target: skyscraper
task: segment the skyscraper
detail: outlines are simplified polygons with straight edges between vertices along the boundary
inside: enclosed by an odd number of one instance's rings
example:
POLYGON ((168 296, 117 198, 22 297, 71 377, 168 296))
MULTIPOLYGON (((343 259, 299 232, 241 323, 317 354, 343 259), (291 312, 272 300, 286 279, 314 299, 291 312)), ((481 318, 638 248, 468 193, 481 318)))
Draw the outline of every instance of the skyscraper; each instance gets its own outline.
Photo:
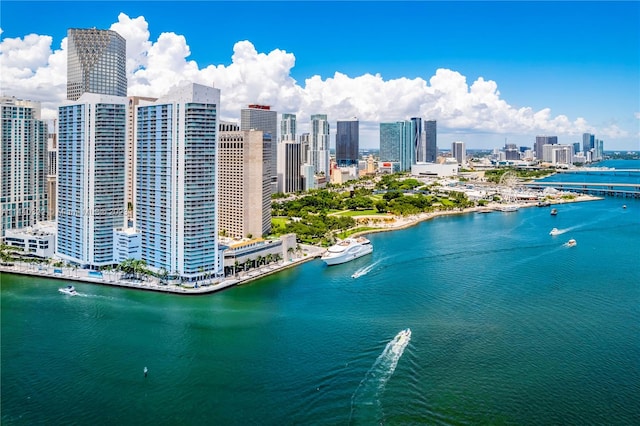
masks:
POLYGON ((412 140, 411 142, 414 148, 415 156, 415 162, 426 162, 426 142, 423 136, 422 118, 417 117, 413 117, 410 119, 411 127, 411 136, 412 140))
POLYGON ((313 167, 316 174, 322 174, 328 177, 329 175, 329 156, 330 126, 326 114, 316 114, 311 116, 310 154, 310 162, 313 167))
POLYGON ((270 178, 267 166, 267 160, 270 156, 271 142, 265 144, 265 136, 271 138, 259 130, 241 131, 237 125, 231 124, 226 124, 220 127, 219 142, 220 161, 219 178, 220 195, 219 204, 219 228, 222 234, 230 237, 241 238, 251 236, 255 238, 269 233, 271 229, 271 213, 270 178))
POLYGON ((2 163, 0 186, 2 221, 0 237, 4 237, 6 229, 17 229, 34 225, 38 221, 47 220, 46 174, 47 154, 47 141, 48 135, 46 123, 40 119, 40 103, 16 99, 15 97, 1 97, 0 102, 0 109, 2 139, 0 145, 0 159, 2 163))
POLYGON ((555 145, 559 142, 557 136, 536 136, 536 141, 534 146, 535 156, 536 154, 536 159, 541 160, 543 159, 543 146, 547 144, 555 145))
POLYGON ((252 104, 246 108, 241 110, 241 115, 240 130, 260 130, 264 133, 269 135, 269 139, 271 143, 270 157, 268 162, 269 172, 271 179, 271 189, 272 193, 277 192, 277 129, 278 125, 277 116, 277 111, 271 110, 271 106, 252 104))
POLYGON ((127 119, 127 98, 89 93, 84 93, 78 100, 65 103, 58 109, 58 181, 57 254, 64 260, 93 268, 113 264, 113 229, 123 227, 125 216, 125 154, 127 119))
POLYGON ((282 114, 280 129, 280 138, 279 142, 290 141, 296 141, 296 114, 282 114))
POLYGON ((415 123, 411 121, 400 121, 391 123, 380 123, 380 162, 395 162, 399 163, 399 171, 405 171, 411 170, 411 166, 415 161, 415 141, 413 133, 413 126, 415 123))
POLYGON ((128 106, 127 140, 125 152, 126 157, 125 162, 126 172, 125 197, 125 201, 127 208, 127 215, 130 220, 132 218, 135 198, 135 182, 136 184, 135 173, 136 169, 135 142, 134 136, 136 127, 136 106, 139 105, 140 101, 154 101, 158 98, 130 96, 128 106))
POLYGON ((337 121, 336 144, 336 162, 339 167, 345 167, 354 165, 358 166, 359 152, 359 121, 354 117, 353 119, 346 121, 337 121))
POLYGON ((437 140, 437 122, 434 120, 425 121, 425 141, 426 149, 425 162, 435 163, 438 155, 437 140))
POLYGON ((461 141, 456 141, 452 142, 452 156, 456 159, 459 164, 463 164, 466 163, 466 152, 465 143, 461 141))
POLYGON ((110 95, 123 97, 127 95, 126 60, 126 40, 116 32, 111 30, 100 30, 93 28, 91 29, 68 29, 67 44, 67 100, 78 100, 83 93, 92 93, 110 95))
POLYGON ((177 274, 187 280, 196 281, 212 273, 218 275, 222 274, 222 264, 218 248, 218 209, 217 194, 219 187, 217 168, 219 163, 218 140, 218 113, 220 106, 220 90, 197 84, 189 84, 174 88, 170 93, 154 102, 141 102, 137 109, 136 146, 136 178, 135 225, 141 236, 141 256, 151 268, 177 274))

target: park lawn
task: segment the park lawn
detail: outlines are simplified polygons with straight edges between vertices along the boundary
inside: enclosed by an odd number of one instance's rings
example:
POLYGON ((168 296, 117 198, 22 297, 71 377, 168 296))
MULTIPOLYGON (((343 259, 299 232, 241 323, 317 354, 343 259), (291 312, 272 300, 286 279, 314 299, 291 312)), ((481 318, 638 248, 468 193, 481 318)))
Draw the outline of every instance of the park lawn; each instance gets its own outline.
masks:
POLYGON ((387 216, 387 214, 385 213, 380 213, 375 209, 370 209, 366 210, 355 210, 357 211, 350 210, 344 211, 335 215, 340 216, 346 216, 350 217, 359 216, 373 216, 371 215, 380 216, 387 216))
POLYGON ((379 229, 380 228, 370 227, 358 227, 356 228, 347 230, 338 234, 337 233, 337 238, 344 239, 356 233, 379 229))
POLYGON ((273 217, 271 218, 272 226, 274 227, 284 226, 283 227, 287 224, 288 221, 288 218, 286 217, 273 217))

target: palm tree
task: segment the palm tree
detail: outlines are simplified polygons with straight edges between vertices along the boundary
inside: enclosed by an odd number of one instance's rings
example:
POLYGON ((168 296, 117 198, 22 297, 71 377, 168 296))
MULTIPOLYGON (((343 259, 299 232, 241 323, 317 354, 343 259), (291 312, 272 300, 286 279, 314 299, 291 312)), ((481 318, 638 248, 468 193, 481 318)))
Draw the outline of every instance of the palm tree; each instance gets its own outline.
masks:
POLYGON ((292 257, 291 257, 294 250, 294 248, 293 247, 289 247, 287 250, 287 252, 289 256, 289 260, 292 261, 292 257))

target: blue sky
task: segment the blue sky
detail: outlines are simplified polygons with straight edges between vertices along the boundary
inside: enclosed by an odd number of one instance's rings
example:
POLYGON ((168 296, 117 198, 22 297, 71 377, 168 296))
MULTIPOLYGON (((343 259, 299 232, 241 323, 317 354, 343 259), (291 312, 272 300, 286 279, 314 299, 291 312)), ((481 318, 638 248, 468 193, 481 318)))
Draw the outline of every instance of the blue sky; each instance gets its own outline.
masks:
MULTIPOLYGON (((237 104, 253 103, 252 97, 266 100, 280 111, 299 113, 299 133, 307 130, 304 127, 310 113, 328 113, 331 121, 354 115, 361 119, 362 145, 377 146, 376 128, 379 121, 396 121, 410 116, 438 119, 438 147, 447 149, 453 140, 463 140, 472 148, 492 148, 504 144, 505 138, 519 145, 532 145, 536 134, 558 134, 560 143, 571 143, 582 139, 579 135, 585 130, 605 141, 605 149, 640 149, 640 2, 243 2, 196 1, 196 2, 70 2, 1 1, 0 25, 2 29, 3 68, 13 64, 8 53, 12 49, 27 49, 7 42, 7 39, 24 39, 29 33, 51 36, 49 61, 35 60, 31 68, 36 79, 36 68, 50 68, 55 75, 55 55, 69 27, 109 28, 119 21, 120 12, 132 20, 141 16, 148 29, 148 43, 171 52, 182 35, 190 53, 186 58, 168 56, 172 62, 183 60, 186 63, 175 67, 176 75, 184 75, 189 61, 195 61, 194 78, 206 79, 214 77, 231 109, 225 113, 232 120, 237 104), (273 79, 273 93, 262 93, 247 76, 247 85, 254 88, 240 93, 230 73, 246 74, 262 70, 262 78, 273 79), (461 96, 461 81, 469 89, 479 79, 495 83, 492 96, 461 96), (377 113, 367 109, 375 100, 368 93, 374 90, 399 99, 380 103, 377 113), (232 67, 235 48, 242 48, 243 56, 256 66, 232 67), (157 43, 161 33, 173 33, 175 37, 164 43, 157 43), (267 68, 282 70, 276 75, 264 77, 267 68), (359 77, 379 74, 379 81, 372 82, 359 77), (423 95, 412 97, 411 94, 420 92, 421 82, 427 86, 423 95), (313 76, 319 76, 313 88, 306 81, 313 76), (438 84, 431 80, 441 70, 438 84), (238 42, 248 41, 249 45, 235 46, 238 42), (335 72, 346 75, 338 81, 335 72), (271 51, 290 55, 271 55, 271 51)), ((20 93, 26 79, 2 77, 4 93, 22 98, 32 93, 26 89, 20 93)), ((158 86, 171 84, 170 76, 144 79, 157 92, 158 86)), ((50 77, 51 82, 59 82, 60 77, 50 77)), ((121 25, 141 26, 130 22, 121 25)), ((3 71, 3 75, 20 75, 3 71)))

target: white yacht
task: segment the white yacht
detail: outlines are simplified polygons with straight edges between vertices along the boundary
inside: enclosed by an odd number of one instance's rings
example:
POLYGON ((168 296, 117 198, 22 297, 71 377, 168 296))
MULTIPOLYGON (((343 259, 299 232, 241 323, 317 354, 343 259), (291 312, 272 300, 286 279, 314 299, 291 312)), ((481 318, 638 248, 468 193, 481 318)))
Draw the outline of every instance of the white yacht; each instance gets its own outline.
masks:
POLYGON ((59 292, 69 295, 73 296, 78 294, 74 287, 75 286, 69 285, 68 286, 61 288, 59 288, 59 292))
POLYGON ((553 236, 561 234, 561 230, 560 232, 557 228, 553 228, 550 232, 549 235, 553 236))
POLYGON ((577 245, 577 243, 575 239, 571 239, 565 244, 569 247, 572 247, 577 245))
POLYGON ((370 253, 373 251, 373 247, 368 239, 361 237, 355 238, 347 238, 328 248, 326 252, 322 255, 321 259, 329 266, 344 263, 355 259, 370 253))

